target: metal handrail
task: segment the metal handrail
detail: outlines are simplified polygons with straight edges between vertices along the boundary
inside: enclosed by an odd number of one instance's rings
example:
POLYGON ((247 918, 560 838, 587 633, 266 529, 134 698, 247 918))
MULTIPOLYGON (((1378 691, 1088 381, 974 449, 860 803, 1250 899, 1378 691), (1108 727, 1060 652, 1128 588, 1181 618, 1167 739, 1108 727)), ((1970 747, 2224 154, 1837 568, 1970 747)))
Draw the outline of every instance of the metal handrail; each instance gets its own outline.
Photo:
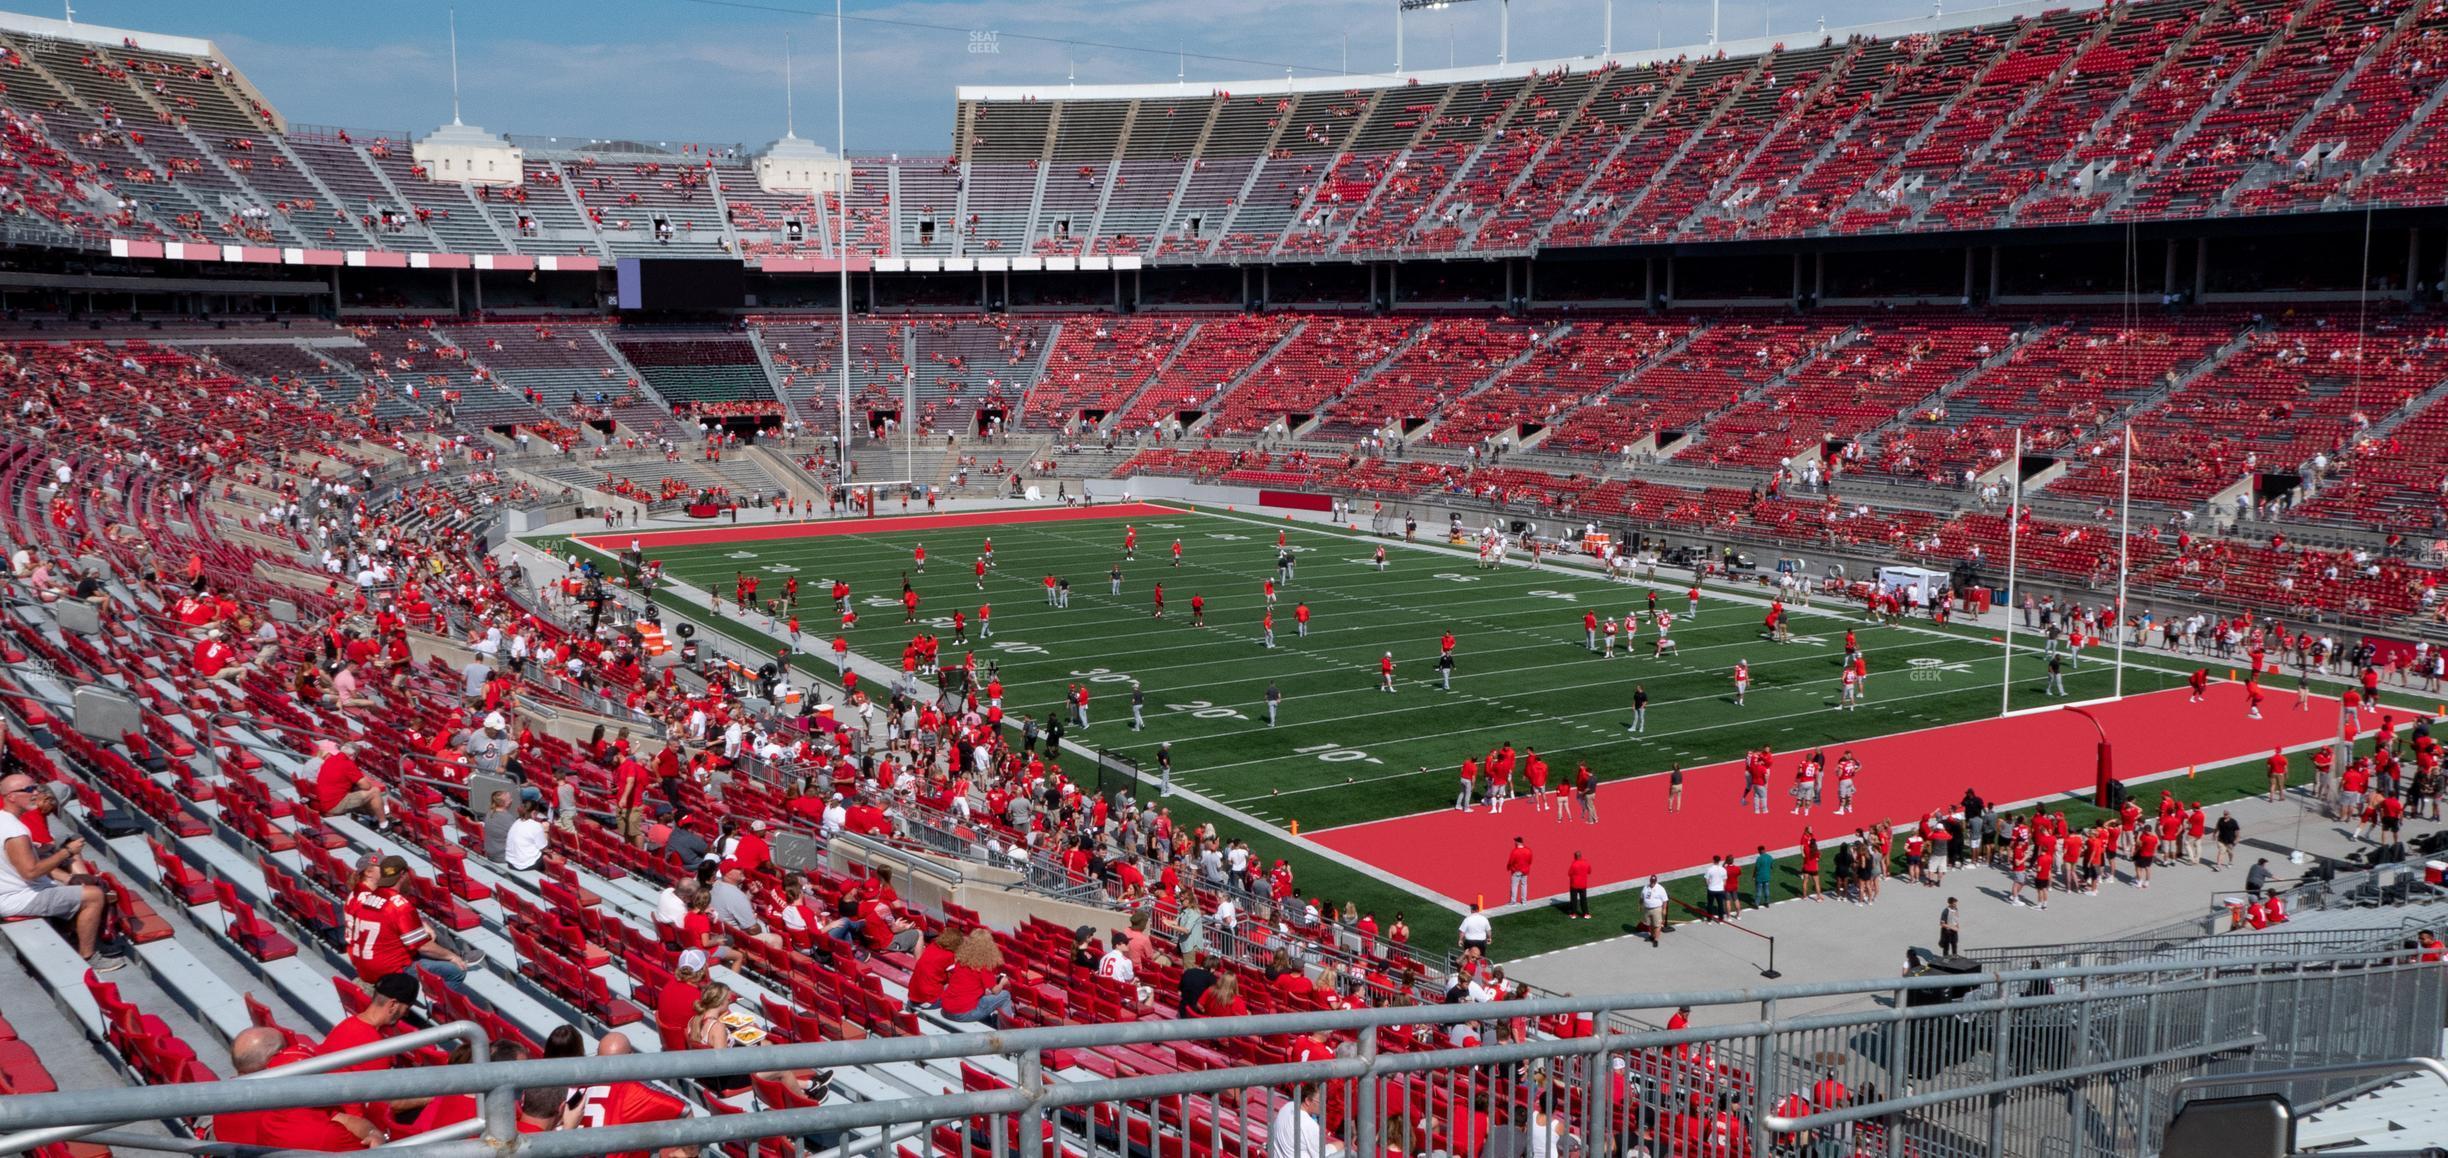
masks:
POLYGON ((2428 1057, 2411 1057, 2382 1061, 2358 1062, 2232 1074, 2191 1075, 2177 1082, 2178 1093, 2218 1086, 2289 1081, 2320 1078, 2393 1075, 2418 1070, 2437 1078, 2448 1085, 2448 1062, 2428 1057))
MULTIPOLYGON (((1048 1109, 1261 1087, 1610 1054, 1858 1025, 1893 1027, 1932 1017, 2062 1007, 2087 1009, 2099 1001, 2096 988, 2063 982, 2144 978, 2137 997, 2258 986, 2274 975, 2346 977, 2368 970, 2428 970, 2388 954, 2271 956, 2224 970, 2116 965, 1606 997, 1548 998, 1487 1004, 1401 1007, 1212 1019, 1074 1025, 1001 1032, 885 1037, 758 1047, 754 1061, 726 1050, 487 1063, 483 1070, 452 1066, 281 1078, 270 1082, 193 1084, 30 1095, 0 1100, 0 1128, 85 1130, 130 1113, 167 1119, 248 1110, 486 1092, 486 1141, 406 1147, 421 1158, 475 1158, 511 1152, 547 1158, 771 1135, 794 1135, 995 1114, 1023 1114, 1024 1131, 1048 1109), (1012 1089, 827 1106, 634 1127, 591 1129, 580 1135, 518 1135, 509 1119, 509 1091, 527 1087, 714 1077, 737 1073, 1019 1054, 1023 1079, 1012 1089), (1122 1080, 1048 1084, 1037 1078, 1047 1051, 1189 1040, 1254 1037, 1339 1030, 1362 1035, 1360 1054, 1335 1060, 1187 1072, 1122 1080), (1735 1024, 1386 1054, 1372 1048, 1377 1032, 1390 1029, 1592 1013, 1675 1004, 1759 1006, 1760 1017, 1735 1024), (1864 994, 1896 995, 1890 1007, 1784 1016, 1777 1012, 1779 1002, 1864 994), (1915 1008, 1903 998, 1910 992, 1984 986, 1997 997, 1915 1008)), ((1791 1119, 1764 1115, 1756 1120, 1766 1130, 1787 1131, 1873 1118, 1982 1094, 2262 1044, 2265 1035, 2248 1032, 2182 1051, 2166 1051, 1888 1100, 1791 1119)), ((23 1141, 22 1134, 0 1140, 0 1150, 23 1141)))
POLYGON ((1705 921, 1742 932, 1764 940, 1768 943, 1768 962, 1760 975, 1771 980, 1783 976, 1775 967, 1775 950, 1777 938, 1773 935, 1750 928, 1727 918, 1715 916, 1693 906, 1689 902, 1669 896, 1670 901, 1687 912, 1693 913, 1705 921))

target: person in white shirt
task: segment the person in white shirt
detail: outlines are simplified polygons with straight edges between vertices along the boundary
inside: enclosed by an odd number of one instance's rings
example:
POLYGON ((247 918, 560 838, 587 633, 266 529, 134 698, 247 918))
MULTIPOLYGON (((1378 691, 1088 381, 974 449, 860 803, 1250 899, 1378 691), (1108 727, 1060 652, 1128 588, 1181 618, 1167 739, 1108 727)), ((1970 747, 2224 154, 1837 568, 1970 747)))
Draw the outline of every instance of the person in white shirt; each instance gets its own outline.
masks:
POLYGON ((1466 950, 1476 946, 1484 955, 1492 937, 1492 924, 1476 903, 1460 923, 1459 944, 1466 950))
POLYGON ((781 910, 781 923, 793 933, 810 935, 823 931, 825 925, 824 912, 817 900, 813 886, 802 885, 795 901, 781 910))
POLYGON ((820 827, 821 833, 828 838, 840 834, 846 822, 846 806, 841 797, 837 795, 828 801, 823 812, 820 827))
POLYGON ((529 801, 522 806, 520 818, 510 826, 505 844, 504 863, 514 871, 531 872, 539 867, 549 844, 548 828, 544 818, 547 808, 539 801, 529 801))
POLYGON ((1319 1087, 1312 1085, 1301 1086, 1293 1098, 1287 1099, 1271 1120, 1268 1133, 1268 1158, 1341 1158, 1347 1152, 1340 1142, 1327 1137, 1319 1115, 1321 1100, 1319 1087))
POLYGON ((1653 947, 1662 947, 1662 933, 1665 929, 1664 909, 1668 899, 1667 891, 1656 876, 1652 876, 1647 884, 1643 887, 1641 895, 1644 912, 1643 927, 1648 933, 1653 947))
POLYGON ((46 788, 22 773, 0 777, 0 918, 73 918, 77 951, 96 972, 109 972, 125 965, 125 958, 99 951, 99 944, 108 902, 103 888, 87 879, 65 884, 53 875, 74 861, 84 848, 82 837, 69 837, 47 856, 37 856, 29 829, 20 818, 36 809, 46 788))

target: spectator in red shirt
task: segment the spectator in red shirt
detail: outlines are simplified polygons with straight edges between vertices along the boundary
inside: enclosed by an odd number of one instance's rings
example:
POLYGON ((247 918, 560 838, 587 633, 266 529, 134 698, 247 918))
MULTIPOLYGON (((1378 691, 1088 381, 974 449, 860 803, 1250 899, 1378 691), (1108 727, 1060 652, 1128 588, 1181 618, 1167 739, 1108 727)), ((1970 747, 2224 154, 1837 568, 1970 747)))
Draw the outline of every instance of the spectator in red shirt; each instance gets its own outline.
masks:
POLYGON ((238 651, 227 641, 220 627, 206 629, 204 636, 191 650, 191 664, 195 672, 203 677, 233 683, 256 670, 252 663, 240 660, 238 651))
MULTIPOLYGON (((331 1054, 346 1049, 379 1041, 391 1035, 392 1028, 413 1009, 422 996, 420 984, 414 974, 400 972, 385 975, 374 982, 366 1007, 337 1024, 315 1051, 319 1054, 331 1054)), ((378 1070, 391 1067, 392 1058, 375 1058, 344 1067, 336 1072, 352 1072, 378 1070)))
POLYGON ((1247 1016, 1248 1011, 1246 1001, 1239 995, 1239 984, 1236 975, 1227 973, 1218 977, 1215 983, 1198 999, 1196 1013, 1203 1018, 1247 1016))
POLYGON ((735 868, 752 873, 760 871, 772 865, 770 846, 765 836, 768 826, 764 820, 751 820, 747 832, 736 837, 726 855, 722 866, 726 871, 735 868))
POLYGON ((686 1031, 689 1018, 693 1015, 707 967, 707 955, 701 950, 690 949, 681 952, 674 973, 674 980, 662 986, 656 997, 655 1024, 664 1053, 687 1048, 686 1031))
MULTIPOLYGON (((383 1142, 383 1135, 365 1117, 334 1107, 297 1107, 284 1109, 214 1114, 210 1131, 213 1141, 287 1149, 330 1152, 368 1149, 383 1142)), ((313 1052, 305 1047, 290 1047, 282 1030, 259 1026, 243 1030, 229 1044, 232 1072, 241 1077, 310 1058, 313 1052)))
MULTIPOLYGON (((579 1124, 586 1127, 613 1127, 676 1120, 689 1116, 688 1105, 679 1098, 634 1081, 625 1081, 586 1087, 579 1109, 579 1124)), ((596 1051, 597 1058, 634 1054, 634 1045, 625 1034, 612 1031, 599 1040, 596 1051)), ((643 1152, 626 1152, 614 1158, 643 1158, 643 1152)))
POLYGON ((956 956, 965 939, 962 931, 954 925, 946 924, 936 937, 926 943, 920 950, 912 969, 909 983, 906 1008, 913 1010, 935 1006, 940 1001, 953 970, 956 956))
POLYGON ((471 962, 437 942, 412 900, 399 891, 411 869, 403 858, 391 855, 376 862, 370 858, 362 865, 343 912, 346 952, 359 980, 368 982, 419 966, 448 988, 465 992, 464 977, 471 962))
POLYGON ((621 760, 614 773, 613 805, 621 838, 631 845, 638 845, 645 814, 645 798, 650 779, 647 769, 631 754, 621 760))
POLYGON ((380 781, 362 771, 352 757, 332 740, 317 741, 316 750, 321 759, 316 775, 314 793, 317 811, 324 816, 359 815, 373 819, 378 829, 387 828, 389 807, 384 786, 380 781))
POLYGON ((991 1029, 1001 1028, 1001 1015, 1012 1007, 1013 999, 1008 990, 1008 979, 1003 972, 1003 956, 991 933, 983 928, 968 933, 958 950, 941 999, 941 1008, 946 1019, 958 1022, 983 1022, 991 1029))
MULTIPOLYGON (((460 1123, 475 1120, 481 1112, 477 1097, 472 1094, 449 1094, 435 1097, 424 1104, 404 1131, 405 1135, 413 1136, 460 1123)), ((489 1048, 488 1059, 495 1062, 531 1060, 532 1055, 525 1043, 514 1039, 495 1040, 489 1048)), ((471 1058, 466 1042, 455 1043, 447 1064, 467 1064, 471 1058)))
POLYGON ((863 952, 885 952, 906 953, 916 948, 921 932, 917 927, 898 913, 891 903, 878 894, 870 894, 859 907, 859 918, 842 928, 840 939, 848 940, 853 932, 864 945, 863 952))

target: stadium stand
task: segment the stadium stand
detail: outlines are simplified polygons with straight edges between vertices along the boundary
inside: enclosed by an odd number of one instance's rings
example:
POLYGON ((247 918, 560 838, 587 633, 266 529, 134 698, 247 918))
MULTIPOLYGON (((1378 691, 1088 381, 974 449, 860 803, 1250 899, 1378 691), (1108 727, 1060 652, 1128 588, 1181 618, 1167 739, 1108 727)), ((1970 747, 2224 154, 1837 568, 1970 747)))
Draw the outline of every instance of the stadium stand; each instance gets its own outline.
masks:
MULTIPOLYGON (((2130 938, 1975 949, 1971 973, 1698 994, 1702 1025, 1646 1022, 1658 1000, 1552 995, 1294 889, 1294 865, 1220 867, 1232 840, 1110 793, 1088 747, 1066 777, 972 704, 904 703, 895 748, 826 717, 772 713, 792 695, 853 706, 852 681, 761 677, 771 653, 704 633, 667 659, 659 610, 508 530, 856 503, 859 476, 925 487, 1045 479, 1097 498, 1152 479, 1567 526, 1586 523, 1729 560, 1712 581, 1753 583, 1735 556, 1996 570, 2089 603, 2109 589, 2204 617, 2223 663, 2267 644, 2323 678, 2406 674, 2444 641, 2439 536, 2448 533, 2448 353, 2429 220, 2447 190, 2448 6, 2429 0, 2148 0, 1931 19, 1918 31, 1203 93, 1188 85, 961 92, 950 153, 855 157, 848 190, 768 189, 740 149, 524 139, 516 184, 435 180, 408 132, 297 125, 209 43, 0 15, 0 241, 13 251, 0 327, 0 536, 11 556, 0 613, 0 841, 55 860, 52 872, 0 874, 11 1001, 0 1044, 0 1134, 51 1110, 72 1066, 99 1063, 160 1129, 187 1139, 338 1149, 470 1124, 501 1108, 458 1095, 515 1082, 527 1128, 659 1126, 606 1152, 814 1155, 1466 1156, 2155 1152, 2181 1079, 2439 1053, 2448 895, 2415 864, 2341 873, 2130 938), (736 259, 775 270, 754 312, 672 319, 609 314, 598 263, 646 255, 736 259), (2266 224, 2188 221, 2360 211, 2406 254, 2346 275, 2293 251, 2214 283, 2205 253, 2266 224), (2000 285, 1998 236, 2062 226, 2092 246, 2132 225, 2122 264, 2166 271, 2125 287, 2000 285), (265 1112, 179 1100, 309 1088, 229 1079, 340 1050, 370 1041, 369 1094, 265 1112), (797 277, 845 258, 861 276, 844 323, 797 277), (1809 269, 1852 246, 1898 267, 1831 282, 1809 269), (39 992, 68 1032, 27 1041, 14 995, 39 992), (461 1084, 412 1114, 405 1084, 437 1073, 461 1084)), ((2400 1084, 2275 1076, 2308 1111, 2303 1142, 2436 1140, 2445 1115, 2400 1084)), ((29 1144, 42 1158, 93 1158, 134 1140, 29 1144)), ((879 690, 900 673, 864 655, 843 663, 879 690)))

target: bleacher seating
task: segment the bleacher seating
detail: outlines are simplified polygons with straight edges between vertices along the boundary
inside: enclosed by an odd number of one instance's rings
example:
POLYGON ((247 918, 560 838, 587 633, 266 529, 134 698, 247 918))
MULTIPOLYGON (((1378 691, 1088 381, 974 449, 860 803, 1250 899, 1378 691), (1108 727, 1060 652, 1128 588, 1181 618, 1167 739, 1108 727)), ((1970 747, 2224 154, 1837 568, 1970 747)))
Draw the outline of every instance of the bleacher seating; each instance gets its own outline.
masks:
POLYGON ((1368 319, 1319 317, 1310 319, 1282 350, 1250 371, 1240 386, 1225 393, 1214 410, 1209 429, 1218 434, 1248 434, 1289 419, 1313 417, 1322 405, 1338 395, 1412 337, 1417 323, 1407 319, 1368 319))
POLYGON ((436 182, 410 160, 407 133, 290 128, 220 61, 134 45, 27 35, 0 38, 13 86, 0 114, 45 190, 11 189, 21 212, 74 237, 615 257, 660 253, 793 258, 853 251, 872 256, 1138 256, 1156 260, 1282 255, 1488 253, 1666 238, 1725 239, 2190 217, 2423 202, 2435 176, 2444 13, 2414 0, 2296 5, 2283 0, 2154 0, 2001 22, 1579 72, 1567 63, 1529 73, 1330 92, 964 101, 954 155, 856 159, 846 232, 836 196, 763 192, 738 150, 690 145, 529 145, 521 187, 436 182))
POLYGON ((676 407, 707 403, 774 402, 773 388, 747 339, 736 337, 621 337, 615 343, 622 355, 641 373, 657 394, 676 407))
POLYGON ((1914 407, 1973 370, 1986 355, 2006 342, 2007 328, 1996 324, 1897 323, 1867 318, 1847 342, 1826 350, 1791 374, 1785 384, 1716 418, 1705 429, 1700 447, 1681 456, 1724 467, 1768 469, 1846 444, 1866 431, 1903 417, 1914 407))
POLYGON ((2127 408, 2201 362, 2243 327, 2243 320, 2210 318, 2128 328, 2116 317, 2090 317, 2063 323, 2035 323, 2021 333, 1998 364, 1982 370, 1939 403, 1919 408, 1879 443, 1878 466, 1888 473, 1944 485, 1958 483, 1966 470, 1978 475, 1999 466, 2012 451, 2015 431, 2020 427, 2026 454, 2057 452, 2116 422, 2127 408))
MULTIPOLYGON (((2245 349, 2131 420, 2140 449, 2131 491, 2137 501, 2186 506, 2264 474, 2294 475, 2301 463, 2344 447, 2353 431, 2370 417, 2396 410, 2448 377, 2448 352, 2431 328, 2409 319, 2380 319, 2369 338, 2355 333, 2349 318, 2317 315, 2290 318, 2254 332, 2245 349)), ((2053 488, 2091 496, 2114 496, 2121 489, 2113 455, 2102 455, 2097 442, 2075 448, 2075 458, 2091 460, 2053 488)))

